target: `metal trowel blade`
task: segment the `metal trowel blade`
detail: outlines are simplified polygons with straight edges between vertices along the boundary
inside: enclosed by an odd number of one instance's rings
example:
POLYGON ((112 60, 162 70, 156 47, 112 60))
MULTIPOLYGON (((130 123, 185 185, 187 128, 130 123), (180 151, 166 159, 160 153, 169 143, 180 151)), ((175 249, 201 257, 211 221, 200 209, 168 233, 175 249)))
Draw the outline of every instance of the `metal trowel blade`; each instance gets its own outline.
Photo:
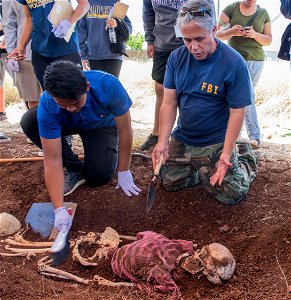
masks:
POLYGON ((151 209, 153 205, 155 200, 156 190, 155 184, 156 183, 152 182, 149 184, 148 191, 147 200, 146 209, 146 213, 148 213, 151 209))

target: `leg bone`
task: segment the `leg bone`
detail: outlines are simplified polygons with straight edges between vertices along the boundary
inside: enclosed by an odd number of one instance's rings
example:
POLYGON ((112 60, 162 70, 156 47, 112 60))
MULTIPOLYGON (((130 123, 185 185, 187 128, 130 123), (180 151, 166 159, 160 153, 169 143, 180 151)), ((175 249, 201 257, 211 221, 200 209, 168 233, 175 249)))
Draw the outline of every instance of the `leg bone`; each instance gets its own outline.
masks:
POLYGON ((122 286, 133 287, 134 285, 133 283, 125 282, 113 282, 106 279, 98 275, 96 275, 93 277, 93 281, 98 283, 98 285, 114 287, 118 287, 122 286))
POLYGON ((14 248, 10 248, 8 244, 7 246, 6 244, 5 249, 12 251, 11 252, 19 253, 23 253, 24 252, 28 254, 29 253, 41 253, 50 252, 51 249, 50 248, 34 249, 26 249, 14 248))

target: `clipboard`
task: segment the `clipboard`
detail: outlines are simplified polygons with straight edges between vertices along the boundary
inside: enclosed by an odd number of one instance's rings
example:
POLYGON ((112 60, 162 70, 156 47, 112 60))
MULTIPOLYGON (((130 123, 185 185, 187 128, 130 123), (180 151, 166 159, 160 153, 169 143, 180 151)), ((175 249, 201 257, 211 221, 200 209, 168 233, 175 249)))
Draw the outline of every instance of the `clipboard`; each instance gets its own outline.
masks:
POLYGON ((125 18, 129 5, 120 2, 116 2, 111 10, 109 14, 108 19, 116 17, 114 18, 123 19, 125 18))
MULTIPOLYGON (((61 20, 70 18, 74 12, 72 5, 69 1, 65 0, 56 0, 47 18, 53 26, 57 27, 59 23, 61 20)), ((69 29, 67 34, 64 38, 66 42, 69 42, 71 36, 74 31, 75 25, 76 24, 72 24, 71 28, 69 29)))

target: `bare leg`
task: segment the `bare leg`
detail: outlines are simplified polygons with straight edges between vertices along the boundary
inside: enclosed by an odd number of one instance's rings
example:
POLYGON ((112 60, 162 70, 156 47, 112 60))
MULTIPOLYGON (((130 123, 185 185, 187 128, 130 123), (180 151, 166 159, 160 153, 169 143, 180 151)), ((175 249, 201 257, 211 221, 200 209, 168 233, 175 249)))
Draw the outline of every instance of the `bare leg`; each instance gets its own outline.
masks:
POLYGON ((0 112, 3 112, 4 114, 5 110, 5 98, 4 85, 2 86, 1 84, 0 89, 0 112))
POLYGON ((160 109, 162 104, 164 92, 163 87, 163 85, 155 81, 155 89, 156 97, 155 114, 154 123, 153 134, 155 135, 159 135, 159 117, 160 109))

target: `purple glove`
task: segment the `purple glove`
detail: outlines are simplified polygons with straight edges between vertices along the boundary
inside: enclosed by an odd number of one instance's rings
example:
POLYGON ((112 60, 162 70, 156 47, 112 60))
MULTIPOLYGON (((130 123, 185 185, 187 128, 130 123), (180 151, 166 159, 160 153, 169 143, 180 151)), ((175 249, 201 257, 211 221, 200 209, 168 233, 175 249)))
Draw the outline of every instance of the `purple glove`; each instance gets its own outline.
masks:
POLYGON ((65 207, 61 207, 54 210, 55 215, 54 226, 59 232, 68 232, 72 224, 72 216, 70 215, 65 207))
POLYGON ((8 67, 14 72, 19 72, 19 65, 18 61, 16 61, 13 59, 8 59, 7 62, 8 67))
POLYGON ((118 185, 116 186, 116 190, 117 189, 121 187, 124 193, 129 196, 135 195, 139 195, 139 192, 141 192, 141 189, 137 187, 134 183, 132 175, 129 169, 128 171, 124 171, 118 172, 118 185))
POLYGON ((68 31, 71 27, 71 24, 67 19, 63 19, 65 20, 60 21, 57 27, 53 27, 52 31, 55 35, 56 37, 60 38, 64 38, 68 32, 68 31))

